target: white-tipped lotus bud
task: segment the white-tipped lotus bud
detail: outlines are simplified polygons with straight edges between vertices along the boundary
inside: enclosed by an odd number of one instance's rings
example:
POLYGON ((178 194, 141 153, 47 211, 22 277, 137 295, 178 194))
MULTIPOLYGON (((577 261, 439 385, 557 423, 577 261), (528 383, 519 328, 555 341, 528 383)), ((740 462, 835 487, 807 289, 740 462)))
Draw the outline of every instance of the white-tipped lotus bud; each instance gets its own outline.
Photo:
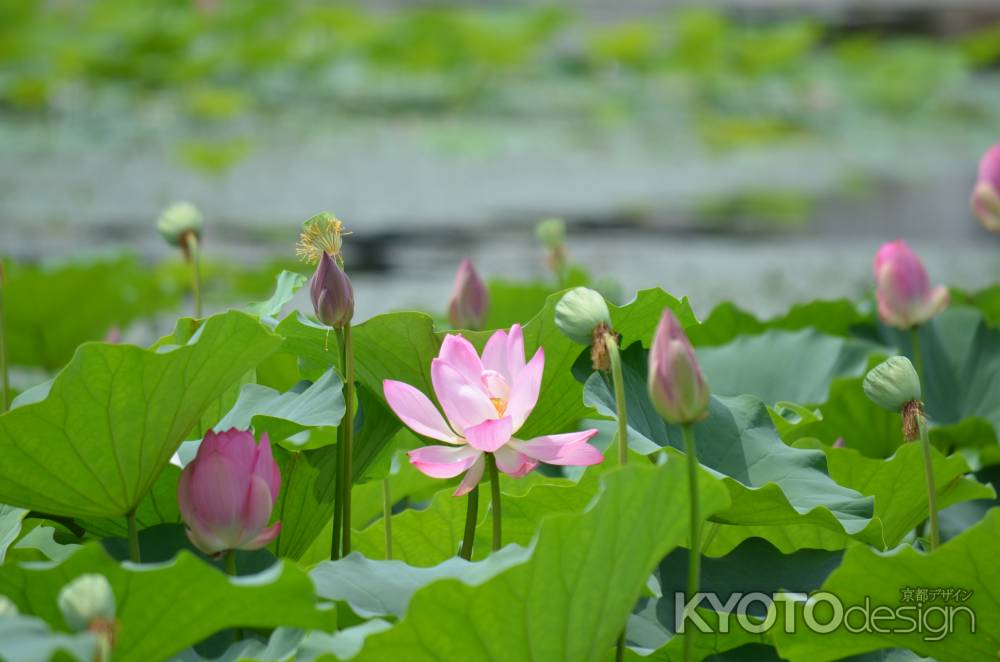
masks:
POLYGON ((16 605, 8 598, 6 596, 0 595, 0 617, 4 617, 15 616, 19 614, 19 611, 16 605))
POLYGON ((914 400, 919 401, 921 397, 921 387, 918 375, 909 359, 902 356, 896 356, 890 358, 873 368, 865 377, 863 383, 863 388, 867 397, 879 406, 890 411, 901 412, 906 404, 914 400))
POLYGON ((189 233, 193 234, 196 239, 200 239, 203 228, 203 215, 193 204, 186 202, 176 202, 163 211, 158 220, 157 225, 159 232, 168 243, 187 251, 187 244, 185 236, 189 233))

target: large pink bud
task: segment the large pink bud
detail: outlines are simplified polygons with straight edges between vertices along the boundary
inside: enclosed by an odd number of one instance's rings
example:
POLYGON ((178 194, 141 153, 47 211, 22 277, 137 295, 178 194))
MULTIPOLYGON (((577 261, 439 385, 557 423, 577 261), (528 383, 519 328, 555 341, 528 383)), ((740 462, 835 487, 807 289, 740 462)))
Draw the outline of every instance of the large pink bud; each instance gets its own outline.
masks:
POLYGON ((942 286, 931 288, 926 270, 920 260, 903 239, 882 244, 876 255, 874 265, 879 315, 885 324, 904 329, 908 329, 925 322, 948 306, 949 298, 948 290, 942 286))
POLYGON ((710 399, 709 387, 702 373, 693 348, 676 317, 670 310, 666 308, 656 329, 649 356, 648 377, 649 396, 658 413, 670 423, 679 424, 692 423, 707 418, 710 399))
POLYGON ((448 308, 449 320, 454 328, 477 330, 482 328, 488 311, 489 299, 486 288, 475 269, 472 263, 468 258, 464 258, 458 270, 448 308))
POLYGON ((267 526, 280 489, 281 478, 279 469, 273 458, 267 435, 257 444, 251 432, 232 429, 221 433, 207 432, 194 460, 183 469, 178 485, 178 504, 191 542, 206 554, 216 554, 235 549, 253 550, 264 547, 276 537, 280 529, 280 522, 267 526))
POLYGON ((980 162, 977 182, 971 197, 971 206, 974 213, 986 229, 995 232, 1000 232, 1000 142, 988 150, 983 156, 980 162))

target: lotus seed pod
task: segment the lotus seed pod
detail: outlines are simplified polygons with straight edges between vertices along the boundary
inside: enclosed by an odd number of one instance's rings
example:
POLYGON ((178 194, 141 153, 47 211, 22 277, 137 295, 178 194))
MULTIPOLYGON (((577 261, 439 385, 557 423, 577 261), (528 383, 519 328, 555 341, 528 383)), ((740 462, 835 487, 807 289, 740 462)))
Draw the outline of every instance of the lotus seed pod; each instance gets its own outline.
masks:
POLYGON ((556 305, 555 314, 556 324, 565 335, 581 345, 592 345, 594 329, 603 324, 606 328, 611 329, 610 313, 605 299, 597 292, 591 289, 583 287, 577 287, 566 293, 556 305))
POLYGON ((566 230, 565 223, 562 219, 556 218, 549 218, 540 221, 536 227, 536 232, 539 239, 545 246, 551 250, 557 249, 565 243, 566 235, 566 230))
POLYGON ((169 244, 186 249, 183 237, 188 233, 193 233, 196 238, 200 239, 203 228, 203 217, 201 213, 193 204, 186 202, 176 202, 163 211, 158 220, 157 225, 159 232, 169 244))
POLYGON ((10 616, 14 616, 18 615, 19 611, 16 605, 8 598, 6 596, 0 595, 0 617, 10 616))
POLYGON ((58 596, 58 605, 67 623, 73 630, 80 631, 87 629, 94 620, 114 621, 116 609, 115 597, 110 584, 104 576, 99 574, 85 574, 78 577, 62 588, 58 596))
POLYGON ((901 412, 906 404, 913 401, 919 401, 921 397, 921 387, 918 375, 909 359, 902 356, 896 356, 890 358, 873 368, 865 377, 863 383, 863 388, 867 397, 880 407, 890 411, 901 412))

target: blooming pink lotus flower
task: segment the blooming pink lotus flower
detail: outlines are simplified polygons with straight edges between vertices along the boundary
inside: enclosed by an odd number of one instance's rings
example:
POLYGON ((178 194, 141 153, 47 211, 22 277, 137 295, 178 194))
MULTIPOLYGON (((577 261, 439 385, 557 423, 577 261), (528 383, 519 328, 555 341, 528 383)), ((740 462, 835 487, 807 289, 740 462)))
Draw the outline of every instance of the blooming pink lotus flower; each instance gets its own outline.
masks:
POLYGON ((453 327, 457 328, 474 329, 481 329, 488 311, 489 299, 486 288, 470 260, 466 257, 461 263, 456 277, 448 308, 449 319, 453 327))
POLYGON ((486 453, 493 455, 500 470, 514 477, 522 477, 542 462, 559 465, 586 466, 600 463, 604 458, 597 449, 586 442, 598 432, 594 429, 571 433, 542 436, 523 441, 514 436, 535 406, 539 395, 544 365, 544 351, 540 347, 531 360, 526 363, 522 327, 514 324, 509 333, 499 329, 490 337, 480 357, 471 343, 460 335, 447 335, 430 369, 434 391, 444 411, 447 421, 427 396, 411 385, 391 380, 384 380, 384 392, 391 409, 413 432, 449 444, 423 447, 409 452, 411 463, 424 474, 437 478, 451 478, 466 472, 454 496, 466 494, 478 484, 484 473, 486 453))
POLYGON ((1000 142, 991 148, 985 153, 980 161, 977 182, 971 197, 971 205, 973 212, 985 228, 993 232, 1000 232, 1000 142))
POLYGON ((703 419, 707 416, 710 402, 710 392, 691 344, 679 322, 671 310, 665 308, 655 332, 649 356, 648 375, 648 387, 651 401, 658 412, 668 422, 676 424, 689 424, 703 419))
POLYGON ((249 550, 262 548, 277 536, 281 522, 267 527, 280 488, 281 478, 279 469, 273 458, 267 435, 257 445, 251 432, 231 429, 223 433, 207 432, 194 460, 183 469, 178 484, 178 503, 182 516, 188 527, 188 537, 197 548, 208 554, 216 554, 235 549, 249 550))
POLYGON ((908 329, 925 322, 946 308, 949 301, 948 291, 944 286, 931 287, 925 268, 918 257, 903 240, 884 243, 879 249, 874 260, 874 270, 877 288, 876 294, 879 314, 885 324, 904 329, 908 329))

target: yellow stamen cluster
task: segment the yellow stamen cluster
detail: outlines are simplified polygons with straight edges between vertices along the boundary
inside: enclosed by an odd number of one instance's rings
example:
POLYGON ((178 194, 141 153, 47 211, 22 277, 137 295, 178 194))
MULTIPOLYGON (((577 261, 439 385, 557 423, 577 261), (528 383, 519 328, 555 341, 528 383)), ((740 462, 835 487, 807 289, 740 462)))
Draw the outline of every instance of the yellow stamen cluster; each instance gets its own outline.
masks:
POLYGON ((296 248, 296 253, 299 258, 310 264, 316 264, 324 252, 335 258, 339 256, 342 244, 342 235, 351 233, 343 231, 343 223, 338 219, 328 214, 323 214, 309 220, 305 223, 296 248))
POLYGON ((496 410, 499 416, 504 416, 507 406, 507 402, 500 398, 490 398, 490 399, 496 410))

